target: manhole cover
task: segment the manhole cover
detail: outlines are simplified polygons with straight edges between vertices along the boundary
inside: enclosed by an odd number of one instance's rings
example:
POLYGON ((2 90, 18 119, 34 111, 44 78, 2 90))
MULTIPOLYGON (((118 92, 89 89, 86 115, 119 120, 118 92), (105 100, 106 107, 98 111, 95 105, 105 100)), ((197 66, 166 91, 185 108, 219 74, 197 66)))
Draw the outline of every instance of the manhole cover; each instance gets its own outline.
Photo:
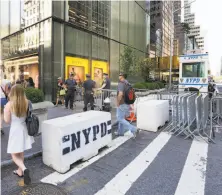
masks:
POLYGON ((54 185, 49 184, 45 183, 35 183, 37 184, 32 184, 28 186, 18 189, 17 190, 10 193, 10 194, 17 195, 68 195, 62 189, 54 185))

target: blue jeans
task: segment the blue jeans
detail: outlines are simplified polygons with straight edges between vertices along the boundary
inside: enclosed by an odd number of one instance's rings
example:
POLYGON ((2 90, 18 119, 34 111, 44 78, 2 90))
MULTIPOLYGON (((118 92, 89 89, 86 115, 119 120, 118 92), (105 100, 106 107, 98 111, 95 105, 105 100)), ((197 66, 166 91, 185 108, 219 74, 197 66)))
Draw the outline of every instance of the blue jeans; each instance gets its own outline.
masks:
POLYGON ((4 107, 7 103, 8 102, 6 98, 1 98, 1 109, 4 109, 4 107))
POLYGON ((119 135, 123 135, 125 132, 125 130, 129 130, 130 131, 133 133, 137 132, 136 131, 136 127, 132 125, 126 120, 125 119, 126 116, 129 116, 129 105, 125 104, 120 105, 117 109, 117 113, 118 129, 118 133, 119 135))

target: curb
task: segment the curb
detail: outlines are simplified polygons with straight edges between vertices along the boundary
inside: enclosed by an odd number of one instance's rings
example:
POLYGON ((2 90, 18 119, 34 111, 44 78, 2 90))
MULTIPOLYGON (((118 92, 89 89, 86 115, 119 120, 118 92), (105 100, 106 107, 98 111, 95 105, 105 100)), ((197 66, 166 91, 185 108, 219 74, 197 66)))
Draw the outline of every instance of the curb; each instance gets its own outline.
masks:
MULTIPOLYGON (((31 159, 35 157, 42 156, 42 151, 40 151, 30 154, 25 155, 24 158, 26 160, 31 159)), ((7 166, 9 166, 13 164, 14 164, 13 160, 4 160, 6 161, 2 161, 1 164, 1 168, 3 168, 7 166)))

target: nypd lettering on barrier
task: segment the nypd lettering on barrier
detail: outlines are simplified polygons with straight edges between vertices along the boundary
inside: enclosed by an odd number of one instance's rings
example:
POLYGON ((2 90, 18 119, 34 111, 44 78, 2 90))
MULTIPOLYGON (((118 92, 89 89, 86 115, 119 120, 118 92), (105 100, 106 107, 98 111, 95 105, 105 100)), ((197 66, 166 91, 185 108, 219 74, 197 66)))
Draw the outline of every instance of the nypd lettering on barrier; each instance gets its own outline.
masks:
POLYGON ((70 165, 80 160, 87 160, 98 154, 99 150, 100 149, 110 144, 112 140, 111 128, 111 113, 98 111, 88 111, 58 118, 44 121, 43 126, 42 137, 43 159, 43 163, 51 167, 60 173, 65 173, 70 169, 70 165))
POLYGON ((102 138, 107 135, 110 134, 111 134, 111 122, 109 119, 109 121, 101 123, 102 124, 92 126, 92 127, 87 128, 80 131, 78 131, 69 135, 63 136, 62 139, 62 143, 65 143, 66 147, 67 146, 66 142, 70 142, 69 147, 67 147, 63 148, 63 150, 62 154, 65 155, 75 150, 76 150, 83 146, 81 145, 86 145, 97 140, 97 139, 101 137, 102 138), (83 135, 85 143, 81 143, 81 135, 82 137, 83 135), (90 141, 90 134, 92 131, 92 135, 91 137, 92 139, 90 141))

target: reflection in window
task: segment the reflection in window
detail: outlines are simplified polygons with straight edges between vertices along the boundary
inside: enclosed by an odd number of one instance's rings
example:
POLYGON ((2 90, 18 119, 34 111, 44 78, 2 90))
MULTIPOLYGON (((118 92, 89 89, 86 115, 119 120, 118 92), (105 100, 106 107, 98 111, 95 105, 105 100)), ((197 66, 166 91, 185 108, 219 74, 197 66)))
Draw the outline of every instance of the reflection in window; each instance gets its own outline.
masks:
POLYGON ((103 1, 69 1, 69 22, 73 23, 84 28, 90 29, 91 30, 97 33, 108 36, 109 17, 110 7, 109 2, 103 1))
POLYGON ((89 22, 89 15, 88 17, 89 11, 89 2, 81 1, 69 1, 69 22, 71 22, 77 24, 79 26, 86 28, 88 28, 89 22))
POLYGON ((198 62, 200 63, 183 63, 182 68, 182 77, 205 77, 205 75, 204 70, 205 66, 203 62, 202 63, 198 62))

